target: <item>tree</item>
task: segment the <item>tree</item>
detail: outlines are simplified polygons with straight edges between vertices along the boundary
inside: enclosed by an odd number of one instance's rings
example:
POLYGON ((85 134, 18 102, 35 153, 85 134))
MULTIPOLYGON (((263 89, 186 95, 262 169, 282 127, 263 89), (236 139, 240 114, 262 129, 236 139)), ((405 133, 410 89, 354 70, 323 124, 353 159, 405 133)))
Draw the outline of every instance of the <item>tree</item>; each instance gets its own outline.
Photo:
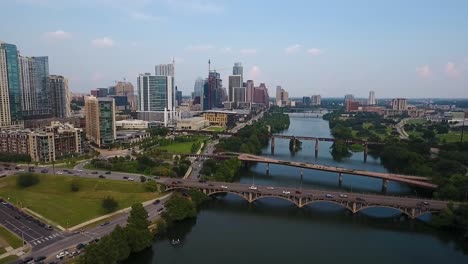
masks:
POLYGON ((332 154, 334 160, 338 160, 338 161, 346 157, 349 157, 351 154, 348 149, 348 147, 346 143, 342 141, 335 141, 332 146, 331 148, 332 148, 331 154, 332 154))
POLYGON ((23 188, 29 187, 37 184, 41 181, 40 180, 38 176, 32 173, 25 173, 21 174, 17 177, 16 182, 18 187, 23 188))
POLYGON ((179 221, 183 220, 187 218, 191 218, 195 217, 197 213, 196 208, 193 202, 179 194, 175 192, 175 194, 171 196, 165 205, 166 207, 165 217, 170 221, 179 221))
POLYGON ((114 211, 116 210, 118 206, 118 202, 112 197, 110 196, 106 196, 106 197, 102 199, 102 207, 105 211, 109 213, 114 211))
POLYGON ((140 181, 143 183, 147 181, 145 180, 147 180, 145 176, 140 176, 140 181))
POLYGON ((78 180, 77 179, 73 179, 70 185, 70 190, 73 192, 78 192, 80 189, 80 185, 78 180))
POLYGON ((117 260, 119 262, 124 260, 128 258, 131 252, 131 249, 128 242, 128 235, 125 229, 123 228, 119 225, 117 225, 110 235, 114 243, 114 247, 118 249, 117 260))
POLYGON ((152 242, 152 234, 148 228, 150 223, 147 219, 148 215, 147 211, 144 208, 141 203, 133 205, 128 219, 128 223, 126 229, 127 236, 128 240, 128 244, 132 252, 138 252, 150 246, 152 242))
POLYGON ((153 180, 149 181, 146 181, 145 186, 145 190, 149 192, 154 192, 158 191, 159 187, 158 189, 158 184, 153 180))

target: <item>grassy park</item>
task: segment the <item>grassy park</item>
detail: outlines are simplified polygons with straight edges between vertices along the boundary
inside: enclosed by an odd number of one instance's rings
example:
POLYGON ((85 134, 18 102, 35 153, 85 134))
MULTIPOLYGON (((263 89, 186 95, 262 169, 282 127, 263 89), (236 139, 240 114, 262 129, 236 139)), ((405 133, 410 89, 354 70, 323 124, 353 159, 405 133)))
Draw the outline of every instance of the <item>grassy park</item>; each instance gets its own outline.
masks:
POLYGON ((6 252, 5 248, 9 246, 13 248, 13 249, 18 248, 22 246, 22 241, 17 235, 12 233, 8 230, 2 226, 0 226, 0 254, 2 254, 6 252))
POLYGON ((197 152, 192 149, 193 144, 198 144, 198 146, 200 146, 202 142, 206 140, 207 138, 208 137, 201 136, 196 138, 196 140, 184 142, 174 142, 168 145, 158 147, 158 149, 168 151, 166 152, 173 153, 178 153, 185 154, 197 152))
POLYGON ((204 129, 204 130, 217 132, 221 132, 225 131, 225 128, 220 126, 211 126, 204 129))
POLYGON ((4 178, 0 179, 0 197, 10 198, 13 203, 27 208, 64 227, 70 227, 102 215, 107 213, 101 206, 102 198, 109 196, 113 197, 118 203, 118 209, 126 208, 135 203, 144 201, 156 198, 159 194, 145 191, 143 183, 98 179, 45 175, 38 175, 40 182, 36 185, 25 188, 18 187, 16 184, 16 176, 4 178), (70 185, 73 180, 77 181, 80 187, 78 192, 71 192, 70 185))

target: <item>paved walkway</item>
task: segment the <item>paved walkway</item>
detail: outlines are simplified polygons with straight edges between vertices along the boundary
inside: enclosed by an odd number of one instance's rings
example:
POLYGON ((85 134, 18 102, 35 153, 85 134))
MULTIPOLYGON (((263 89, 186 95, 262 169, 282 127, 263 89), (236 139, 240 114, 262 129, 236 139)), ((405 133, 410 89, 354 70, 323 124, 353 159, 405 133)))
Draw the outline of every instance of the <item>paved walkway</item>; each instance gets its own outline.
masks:
POLYGON ((17 248, 18 249, 13 249, 4 253, 0 255, 0 260, 7 257, 12 255, 21 256, 25 254, 25 252, 29 250, 29 246, 27 245, 25 245, 25 246, 17 248))

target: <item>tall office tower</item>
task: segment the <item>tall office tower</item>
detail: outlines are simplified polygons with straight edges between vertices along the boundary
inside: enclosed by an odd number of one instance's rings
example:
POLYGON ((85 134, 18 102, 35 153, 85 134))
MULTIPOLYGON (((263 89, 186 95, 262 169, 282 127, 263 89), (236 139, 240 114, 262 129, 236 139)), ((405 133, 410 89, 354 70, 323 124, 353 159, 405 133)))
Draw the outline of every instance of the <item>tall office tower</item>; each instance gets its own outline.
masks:
POLYGON ((209 110, 215 107, 222 107, 222 102, 225 96, 223 91, 222 84, 222 80, 219 73, 215 71, 210 71, 208 77, 205 81, 203 89, 202 104, 203 110, 209 110))
POLYGON ((115 113, 115 102, 113 98, 97 98, 93 96, 86 96, 85 99, 86 123, 86 138, 99 147, 112 144, 116 138, 115 113))
POLYGON ((305 96, 304 96, 302 100, 303 105, 306 106, 310 106, 311 104, 311 97, 305 96))
POLYGON ((281 88, 281 86, 277 86, 276 91, 276 105, 281 107, 289 105, 289 97, 288 92, 284 89, 281 88))
POLYGON ((406 110, 408 109, 407 104, 407 99, 403 98, 397 98, 392 100, 391 105, 393 110, 406 110))
POLYGON ((68 84, 68 80, 62 76, 54 75, 50 75, 49 79, 50 93, 50 99, 53 117, 66 118, 71 116, 70 101, 70 96, 68 84))
POLYGON ((11 125, 10 107, 8 83, 8 79, 7 75, 8 75, 6 59, 6 52, 2 45, 0 48, 0 129, 3 127, 7 127, 11 125))
POLYGON ((116 86, 109 86, 108 89, 108 94, 109 96, 116 95, 116 86))
POLYGON ((48 58, 47 56, 37 57, 27 57, 19 56, 19 63, 21 83, 22 107, 24 118, 34 118, 49 117, 52 113, 50 98, 51 97, 49 89, 49 73, 48 58))
POLYGON ((201 98, 202 98, 203 92, 203 88, 205 80, 204 81, 202 77, 198 77, 195 81, 194 88, 194 94, 193 96, 194 98, 198 96, 201 98))
POLYGON ((2 94, 8 93, 8 101, 5 95, 2 95, 2 111, 1 115, 3 120, 2 122, 7 126, 14 125, 21 123, 23 119, 22 115, 21 96, 21 87, 19 63, 18 60, 19 54, 16 45, 0 42, 0 64, 2 68, 0 71, 1 72, 0 79, 2 94), (9 112, 9 118, 6 118, 7 112, 9 112))
POLYGON ((155 66, 155 75, 158 76, 175 76, 174 63, 169 63, 171 64, 160 64, 155 66))
POLYGON ((253 80, 248 80, 246 84, 246 102, 253 102, 254 96, 254 84, 253 80))
POLYGON ((311 98, 311 104, 315 106, 320 106, 321 104, 321 95, 312 95, 311 98))
POLYGON ((281 104, 282 90, 283 90, 281 86, 279 84, 276 88, 276 95, 275 99, 276 101, 276 105, 280 105, 281 104))
POLYGON ((263 104, 266 106, 270 105, 269 104, 269 97, 268 90, 265 84, 264 83, 260 83, 259 87, 255 87, 254 89, 254 93, 253 102, 256 103, 263 104))
POLYGON ((228 89, 229 95, 228 95, 230 103, 231 102, 236 102, 235 100, 234 91, 235 93, 235 88, 238 88, 243 87, 242 79, 242 75, 230 75, 229 78, 228 89))
POLYGON ((374 91, 370 91, 369 94, 369 96, 367 104, 370 105, 374 105, 376 104, 375 93, 374 91))
POLYGON ((136 96, 135 98, 134 88, 133 84, 129 82, 124 81, 120 81, 116 83, 115 88, 115 95, 120 96, 126 96, 131 110, 136 111, 137 107, 136 96))
POLYGON ((145 74, 140 74, 137 80, 138 98, 138 110, 142 112, 161 112, 167 110, 173 109, 174 105, 174 85, 172 76, 157 76, 147 73, 145 74))
POLYGON ((245 95, 246 97, 246 88, 244 87, 234 87, 234 102, 245 102, 246 100, 245 95))
POLYGON ((182 91, 177 90, 177 85, 176 88, 176 97, 175 95, 176 106, 180 106, 182 103, 182 91))
MULTIPOLYGON (((231 75, 238 75, 242 76, 243 79, 243 67, 241 62, 236 62, 233 67, 233 74, 231 75)), ((242 80, 241 83, 242 85, 242 80)), ((238 86, 241 87, 243 86, 238 86)))

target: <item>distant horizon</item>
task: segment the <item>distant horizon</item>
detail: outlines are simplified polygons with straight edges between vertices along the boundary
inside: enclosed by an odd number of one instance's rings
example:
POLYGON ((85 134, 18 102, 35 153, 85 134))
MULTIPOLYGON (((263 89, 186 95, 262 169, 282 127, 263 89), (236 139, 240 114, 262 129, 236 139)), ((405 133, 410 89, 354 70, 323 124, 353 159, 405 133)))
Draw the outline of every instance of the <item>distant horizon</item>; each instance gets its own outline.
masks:
POLYGON ((136 86, 137 75, 148 72, 153 73, 155 65, 169 63, 174 59, 176 67, 176 84, 184 94, 192 93, 196 77, 207 78, 209 59, 212 67, 220 72, 225 88, 235 62, 242 62, 244 69, 244 80, 251 79, 257 84, 265 82, 272 96, 277 85, 281 85, 292 96, 319 94, 334 97, 346 94, 363 95, 374 89, 376 97, 389 98, 393 97, 418 98, 423 94, 431 98, 445 97, 468 98, 468 34, 462 34, 468 31, 468 1, 451 1, 421 0, 407 1, 399 0, 384 2, 357 0, 336 2, 293 0, 288 3, 262 0, 256 1, 239 0, 234 2, 225 0, 85 0, 79 1, 43 0, 13 0, 2 3, 2 17, 10 26, 0 28, 0 39, 17 46, 23 56, 48 56, 50 72, 68 78, 71 91, 88 92, 92 89, 111 86, 116 81, 124 78, 136 86), (252 14, 252 19, 241 19, 238 14, 252 14))

